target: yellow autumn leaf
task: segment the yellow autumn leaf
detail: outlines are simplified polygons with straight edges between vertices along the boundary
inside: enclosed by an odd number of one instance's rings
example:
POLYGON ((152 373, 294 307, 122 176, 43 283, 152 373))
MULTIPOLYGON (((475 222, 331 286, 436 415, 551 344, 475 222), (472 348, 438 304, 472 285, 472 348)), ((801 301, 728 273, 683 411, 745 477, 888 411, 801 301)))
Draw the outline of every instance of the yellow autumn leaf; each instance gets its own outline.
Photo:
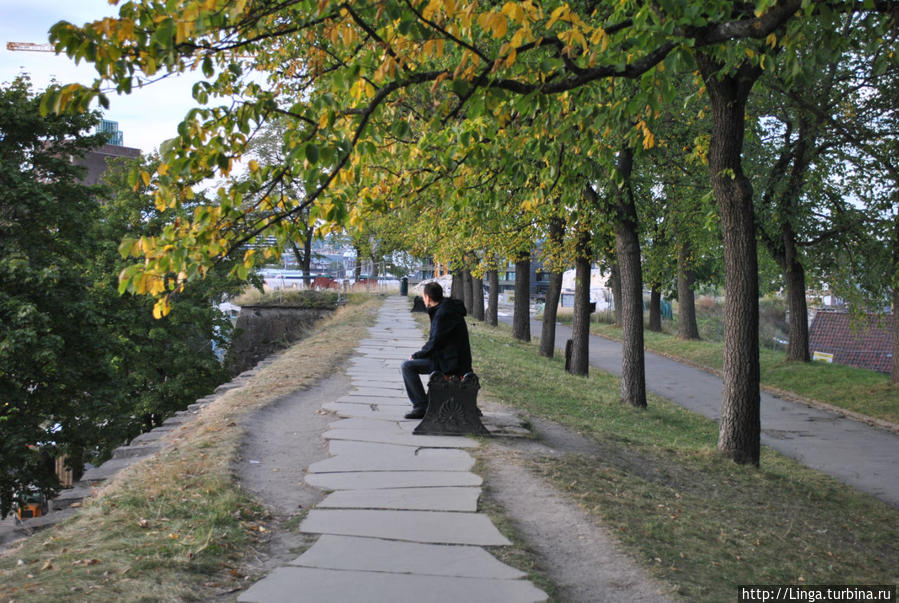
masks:
POLYGON ((570 11, 570 7, 566 4, 556 8, 550 15, 550 19, 546 26, 546 29, 550 29, 556 22, 560 20, 564 20, 569 15, 570 11))
POLYGON ((159 319, 169 314, 170 312, 170 306, 169 301, 167 296, 157 300, 153 308, 153 315, 155 319, 159 319))

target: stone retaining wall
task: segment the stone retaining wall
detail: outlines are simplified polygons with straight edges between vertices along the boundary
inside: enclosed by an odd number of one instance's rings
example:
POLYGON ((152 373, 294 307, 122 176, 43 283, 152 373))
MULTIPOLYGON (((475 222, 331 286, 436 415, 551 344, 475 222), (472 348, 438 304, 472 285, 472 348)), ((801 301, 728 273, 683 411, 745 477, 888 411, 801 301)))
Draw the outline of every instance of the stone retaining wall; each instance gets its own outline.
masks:
POLYGON ((331 314, 334 310, 324 309, 312 309, 296 307, 243 306, 238 317, 230 349, 226 359, 226 365, 231 375, 236 375, 254 366, 261 360, 303 338, 309 333, 316 322, 331 314))

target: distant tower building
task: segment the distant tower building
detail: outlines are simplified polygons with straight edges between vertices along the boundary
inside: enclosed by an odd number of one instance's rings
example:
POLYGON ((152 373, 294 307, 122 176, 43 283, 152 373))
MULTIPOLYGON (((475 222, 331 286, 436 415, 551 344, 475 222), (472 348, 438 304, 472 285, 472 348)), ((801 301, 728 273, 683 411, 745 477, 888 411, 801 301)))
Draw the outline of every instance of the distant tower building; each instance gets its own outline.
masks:
POLYGON ((123 146, 123 134, 118 127, 118 122, 109 120, 103 119, 97 127, 97 132, 102 133, 107 135, 107 141, 109 145, 123 146))
POLYGON ((83 184, 93 185, 98 183, 108 168, 108 160, 118 158, 126 158, 135 159, 141 156, 140 149, 123 146, 123 134, 118 127, 118 122, 103 119, 97 127, 97 132, 106 134, 108 143, 86 154, 83 158, 76 160, 76 164, 87 168, 88 172, 83 180, 83 184))

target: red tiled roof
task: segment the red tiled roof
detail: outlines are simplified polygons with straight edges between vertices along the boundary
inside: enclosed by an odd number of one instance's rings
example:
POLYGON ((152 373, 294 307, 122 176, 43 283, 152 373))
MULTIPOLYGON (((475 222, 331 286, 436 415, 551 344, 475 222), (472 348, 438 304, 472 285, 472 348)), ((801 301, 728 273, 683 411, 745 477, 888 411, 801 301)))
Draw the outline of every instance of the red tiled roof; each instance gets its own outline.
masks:
POLYGON ((862 319, 853 327, 848 312, 819 311, 815 316, 809 329, 809 347, 812 354, 816 352, 831 353, 835 363, 889 373, 891 369, 892 359, 892 315, 879 315, 869 314, 866 319, 862 319))

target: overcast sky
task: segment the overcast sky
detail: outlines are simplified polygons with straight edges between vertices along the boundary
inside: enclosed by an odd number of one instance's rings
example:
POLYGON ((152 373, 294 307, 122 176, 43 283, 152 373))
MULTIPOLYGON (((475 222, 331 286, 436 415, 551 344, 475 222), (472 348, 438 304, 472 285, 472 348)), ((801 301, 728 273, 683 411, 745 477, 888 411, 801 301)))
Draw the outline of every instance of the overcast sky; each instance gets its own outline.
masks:
MULTIPOLYGON (((0 83, 10 83, 19 73, 26 72, 31 76, 33 86, 37 91, 45 88, 54 77, 60 83, 78 82, 89 85, 94 81, 94 67, 83 62, 77 66, 64 55, 58 56, 52 53, 24 52, 13 52, 6 49, 7 41, 48 43, 48 29, 58 21, 65 20, 78 25, 103 17, 117 15, 117 8, 110 5, 107 0, 0 0, 0 83)), ((136 89, 128 96, 109 94, 110 108, 105 114, 106 118, 117 122, 124 135, 124 146, 140 148, 143 152, 152 152, 165 140, 175 136, 177 124, 194 104, 189 89, 197 76, 190 73, 176 78, 170 78, 141 89, 136 89)))

